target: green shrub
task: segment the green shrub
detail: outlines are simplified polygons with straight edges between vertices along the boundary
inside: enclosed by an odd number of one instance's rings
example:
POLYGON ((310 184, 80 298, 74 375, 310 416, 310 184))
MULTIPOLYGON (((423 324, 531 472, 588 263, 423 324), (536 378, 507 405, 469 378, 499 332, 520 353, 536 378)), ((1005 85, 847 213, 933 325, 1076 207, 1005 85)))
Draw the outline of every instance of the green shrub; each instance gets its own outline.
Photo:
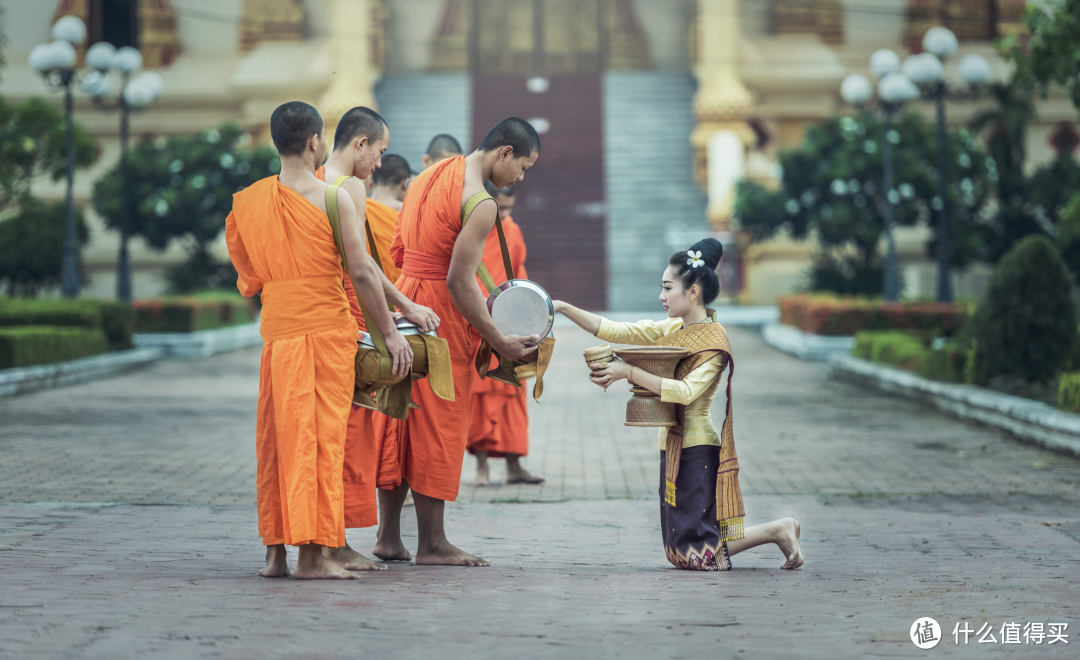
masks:
POLYGON ((0 298, 0 327, 24 326, 28 325, 94 328, 104 330, 111 350, 131 349, 134 329, 134 312, 128 305, 119 302, 88 299, 32 299, 0 298))
POLYGON ((1080 372, 1064 373, 1060 380, 1058 396, 1058 408, 1069 412, 1080 413, 1080 372))
MULTIPOLYGON (((61 203, 46 204, 34 199, 26 199, 20 205, 20 212, 13 217, 0 222, 0 280, 10 296, 22 296, 33 297, 46 290, 54 289, 60 285, 63 247, 65 236, 65 205, 61 203)), ((76 224, 77 242, 80 249, 89 241, 89 232, 80 209, 76 209, 76 224)))
POLYGON ((1077 309, 1072 297, 1072 279, 1056 248, 1046 237, 1033 235, 1024 239, 1006 254, 994 271, 986 297, 978 309, 971 325, 973 338, 977 342, 975 373, 975 383, 982 385, 999 376, 1022 379, 1031 382, 1048 382, 1058 372, 1077 340, 1077 309))
POLYGON ((139 300, 134 305, 136 332, 145 333, 184 333, 214 329, 253 322, 254 315, 251 301, 233 293, 219 292, 207 292, 188 297, 139 300))
POLYGON ((107 338, 110 350, 122 350, 129 349, 134 346, 132 337, 135 330, 135 312, 130 305, 122 302, 104 301, 101 305, 102 322, 101 326, 107 338))
POLYGON ((867 331, 856 334, 852 355, 859 358, 913 372, 932 380, 952 383, 965 382, 970 351, 970 347, 960 341, 950 341, 940 348, 931 348, 923 335, 891 331, 867 331))
POLYGON ((105 353, 108 349, 108 343, 103 331, 99 329, 72 327, 41 326, 0 327, 0 369, 28 366, 75 359, 105 353))

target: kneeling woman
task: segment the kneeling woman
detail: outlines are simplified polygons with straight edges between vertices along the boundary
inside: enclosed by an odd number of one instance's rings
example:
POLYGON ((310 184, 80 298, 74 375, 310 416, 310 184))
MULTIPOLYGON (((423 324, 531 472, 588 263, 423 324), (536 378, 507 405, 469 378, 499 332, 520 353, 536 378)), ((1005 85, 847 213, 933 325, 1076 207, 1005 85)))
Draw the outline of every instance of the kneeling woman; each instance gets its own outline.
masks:
POLYGON ((719 295, 719 280, 715 271, 722 254, 722 244, 710 238, 697 243, 687 251, 675 253, 663 275, 660 298, 669 318, 661 322, 617 323, 559 301, 555 301, 555 310, 603 341, 626 344, 680 346, 692 352, 678 363, 675 379, 663 379, 617 360, 602 367, 594 364, 593 382, 605 389, 623 378, 660 396, 662 401, 677 404, 679 426, 660 429, 661 467, 660 491, 662 533, 668 560, 678 568, 700 570, 730 570, 730 557, 744 550, 774 542, 785 555, 784 570, 802 566, 799 522, 788 518, 743 529, 744 508, 738 482, 738 467, 732 430, 731 379, 733 363, 726 331, 716 320, 714 311, 705 307, 719 295), (728 371, 726 419, 718 435, 709 411, 726 367, 728 371))

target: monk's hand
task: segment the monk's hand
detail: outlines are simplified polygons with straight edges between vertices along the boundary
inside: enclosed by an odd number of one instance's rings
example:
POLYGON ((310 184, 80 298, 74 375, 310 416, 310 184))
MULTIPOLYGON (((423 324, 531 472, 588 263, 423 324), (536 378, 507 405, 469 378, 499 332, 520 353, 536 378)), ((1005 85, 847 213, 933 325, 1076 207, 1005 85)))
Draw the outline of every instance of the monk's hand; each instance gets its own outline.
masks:
POLYGON ((408 308, 402 310, 405 317, 410 321, 418 325, 421 332, 429 332, 437 330, 440 324, 440 319, 434 311, 427 307, 414 303, 408 308))
POLYGON ((395 329, 393 332, 384 336, 385 342, 388 350, 393 361, 393 374, 399 377, 406 376, 410 373, 413 360, 413 354, 411 348, 403 335, 395 329))
POLYGON ((502 346, 497 351, 500 356, 513 361, 520 360, 538 350, 538 345, 541 340, 539 335, 526 336, 510 335, 506 335, 502 346))

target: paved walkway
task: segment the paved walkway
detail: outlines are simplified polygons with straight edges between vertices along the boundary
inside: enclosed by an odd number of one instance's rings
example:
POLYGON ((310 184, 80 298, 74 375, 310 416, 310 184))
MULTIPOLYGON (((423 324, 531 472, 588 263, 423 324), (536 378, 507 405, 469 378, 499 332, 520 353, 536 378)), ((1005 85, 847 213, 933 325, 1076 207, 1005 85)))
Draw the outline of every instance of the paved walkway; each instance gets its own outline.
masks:
MULTIPOLYGON (((937 618, 947 637, 934 653, 1076 657, 1080 637, 1080 461, 1015 442, 997 431, 966 425, 916 405, 829 381, 826 366, 801 362, 768 349, 749 330, 730 330, 736 358, 735 399, 736 430, 749 523, 793 514, 802 522, 806 567, 781 573, 779 553, 768 547, 735 556, 735 572, 705 575, 671 570, 664 560, 657 525, 658 454, 654 432, 620 425, 627 394, 622 384, 605 393, 588 383, 580 350, 597 342, 583 333, 563 329, 542 404, 531 406, 533 443, 527 466, 549 478, 543 486, 466 487, 447 514, 451 538, 494 561, 490 570, 397 565, 355 583, 316 584, 255 578, 261 555, 255 530, 253 437, 258 351, 243 351, 200 362, 166 362, 124 377, 0 401, 0 658, 186 658, 347 657, 439 658, 574 657, 681 658, 758 653, 765 657, 905 657, 917 652, 906 632, 920 615, 937 618), (999 628, 1003 622, 1068 622, 1070 646, 953 645, 951 630, 960 621, 999 628)), ((371 548, 374 530, 356 530, 349 538, 361 550, 371 548)), ((407 517, 407 540, 415 546, 415 524, 407 517)))

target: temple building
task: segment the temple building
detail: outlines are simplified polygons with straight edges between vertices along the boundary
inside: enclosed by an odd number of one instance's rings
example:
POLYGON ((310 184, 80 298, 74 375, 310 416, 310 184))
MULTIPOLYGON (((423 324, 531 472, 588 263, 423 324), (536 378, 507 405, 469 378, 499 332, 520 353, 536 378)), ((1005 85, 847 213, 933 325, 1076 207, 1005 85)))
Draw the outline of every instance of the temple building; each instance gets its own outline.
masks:
MULTIPOLYGON (((303 100, 318 106, 329 126, 352 105, 373 105, 386 117, 391 130, 390 152, 404 155, 416 169, 429 139, 437 133, 451 133, 470 151, 497 120, 511 115, 530 119, 542 134, 544 152, 521 186, 515 216, 529 244, 529 273, 555 296, 597 310, 656 310, 657 279, 669 254, 712 231, 728 246, 722 273, 726 302, 770 305, 776 296, 804 286, 815 244, 784 239, 748 245, 733 214, 734 184, 744 177, 775 185, 777 151, 799 144, 807 125, 848 110, 839 96, 840 81, 850 72, 866 73, 870 53, 885 46, 905 56, 920 49, 922 34, 935 24, 950 27, 960 39, 960 51, 946 63, 946 76, 956 80, 956 59, 970 51, 987 56, 998 78, 1006 77, 1007 65, 995 54, 994 41, 1010 30, 1023 29, 1021 0, 585 0, 0 0, 6 9, 7 67, 2 71, 0 94, 12 99, 51 94, 26 61, 30 48, 48 39, 51 24, 60 16, 74 14, 87 21, 89 39, 139 47, 146 65, 166 81, 162 99, 132 118, 133 138, 200 131, 233 121, 267 142, 270 111, 286 100, 303 100)), ((97 111, 89 97, 76 99, 76 118, 102 141, 104 156, 92 170, 77 174, 76 199, 87 207, 94 179, 117 161, 119 124, 116 115, 97 111)), ((89 295, 113 295, 118 237, 90 212, 93 239, 82 255, 90 276, 89 295)), ((1076 111, 1065 98, 1039 100, 1037 121, 1029 128, 1029 164, 1045 163, 1053 156, 1052 136, 1075 123, 1076 111)), ((897 235, 907 295, 933 296, 936 266, 925 254, 925 230, 904 230, 897 235)), ((136 297, 162 294, 164 267, 185 257, 182 245, 158 253, 133 242, 136 297)), ((958 295, 977 295, 985 285, 986 268, 955 273, 958 295)), ((955 102, 947 108, 950 123, 961 126, 986 102, 955 102)), ((63 196, 59 184, 41 183, 36 192, 49 198, 63 196)), ((932 106, 915 104, 932 121, 932 106)))

